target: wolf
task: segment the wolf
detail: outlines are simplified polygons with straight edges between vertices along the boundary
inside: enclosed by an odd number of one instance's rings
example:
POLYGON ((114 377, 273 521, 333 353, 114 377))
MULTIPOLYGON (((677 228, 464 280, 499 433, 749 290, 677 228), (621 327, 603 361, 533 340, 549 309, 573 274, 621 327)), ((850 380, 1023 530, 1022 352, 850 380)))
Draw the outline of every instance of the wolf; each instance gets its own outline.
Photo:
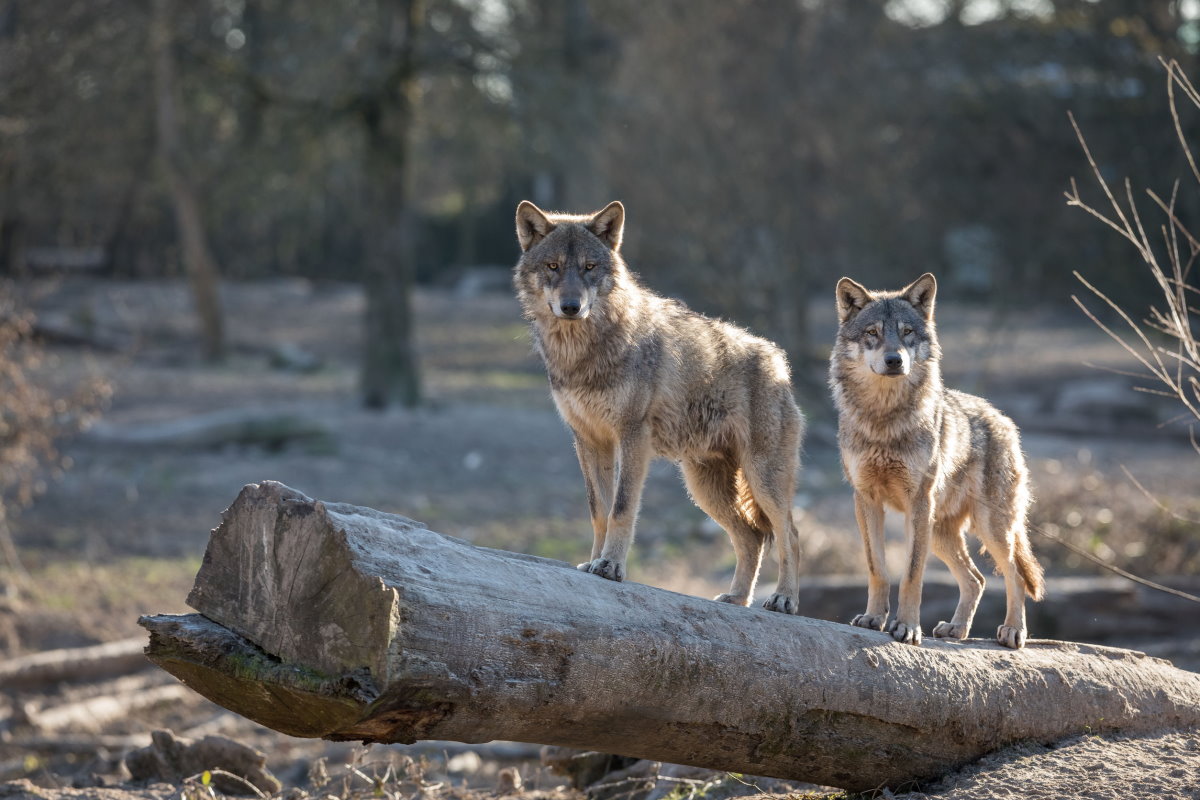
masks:
POLYGON ((1030 497, 1026 465, 1015 424, 981 398, 945 388, 940 373, 941 354, 934 323, 936 279, 928 272, 898 292, 872 292, 846 276, 835 286, 839 325, 831 359, 829 381, 838 417, 838 439, 844 472, 854 490, 856 516, 866 550, 869 572, 867 611, 853 618, 851 625, 891 632, 897 641, 920 644, 922 635, 919 619, 923 574, 929 549, 945 562, 961 589, 953 620, 939 622, 932 632, 936 638, 967 638, 985 581, 969 555, 963 531, 968 527, 980 538, 1004 579, 1007 592, 1007 614, 995 637, 1000 644, 1017 650, 1026 643, 1025 595, 1040 601, 1044 591, 1043 571, 1032 552, 1025 527, 1030 497), (885 506, 904 513, 909 557, 901 582, 897 617, 889 622, 889 580, 883 556, 885 506))
POLYGON ((779 563, 779 583, 763 607, 783 613, 797 613, 799 536, 790 515, 805 422, 793 398, 788 362, 782 349, 733 325, 700 314, 643 286, 620 255, 626 211, 619 201, 589 215, 547 213, 525 200, 516 209, 516 233, 522 253, 513 273, 516 293, 531 327, 533 346, 545 364, 554 403, 572 433, 584 481, 594 537, 590 559, 577 568, 614 581, 624 580, 647 468, 654 455, 677 461, 692 500, 728 532, 737 561, 729 591, 715 597, 720 602, 750 605, 766 544, 774 535, 779 563))

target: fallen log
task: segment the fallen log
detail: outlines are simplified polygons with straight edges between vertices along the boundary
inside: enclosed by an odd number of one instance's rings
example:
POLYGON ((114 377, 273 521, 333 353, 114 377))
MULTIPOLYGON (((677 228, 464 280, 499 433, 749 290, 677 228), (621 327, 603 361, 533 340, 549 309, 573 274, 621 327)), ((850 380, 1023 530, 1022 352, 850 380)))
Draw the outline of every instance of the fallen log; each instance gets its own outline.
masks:
POLYGON ((1014 741, 1051 742, 1086 731, 1139 731, 1200 726, 1200 676, 1130 650, 1039 640, 1016 652, 986 640, 901 645, 884 633, 688 597, 643 585, 609 582, 552 560, 482 548, 426 529, 417 522, 365 508, 315 501, 276 482, 247 485, 214 531, 188 603, 201 614, 141 618, 151 635, 147 656, 212 701, 274 729, 300 737, 408 743, 427 738, 474 742, 502 739, 558 745, 861 790, 937 776, 1014 741))
POLYGON ((114 721, 121 720, 139 711, 161 705, 171 705, 186 701, 192 696, 185 688, 178 685, 165 685, 145 688, 135 693, 116 695, 102 695, 43 708, 39 708, 32 704, 22 712, 27 724, 43 735, 59 732, 99 732, 114 721))
POLYGON ((141 637, 85 647, 44 651, 0 662, 0 690, 42 688, 66 681, 83 681, 128 674, 150 666, 143 653, 144 641, 141 637))

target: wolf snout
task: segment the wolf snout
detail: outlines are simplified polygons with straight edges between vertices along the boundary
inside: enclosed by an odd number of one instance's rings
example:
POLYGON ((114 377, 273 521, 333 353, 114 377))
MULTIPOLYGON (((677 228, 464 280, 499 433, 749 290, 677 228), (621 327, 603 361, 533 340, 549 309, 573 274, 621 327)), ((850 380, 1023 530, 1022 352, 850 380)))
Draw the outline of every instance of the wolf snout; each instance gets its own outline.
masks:
POLYGON ((551 304, 552 309, 557 317, 564 319, 571 319, 575 320, 587 318, 589 307, 584 304, 582 298, 567 298, 561 300, 556 303, 551 304))
POLYGON ((884 364, 888 374, 903 374, 904 370, 904 360, 903 355, 899 352, 889 352, 884 355, 884 364))

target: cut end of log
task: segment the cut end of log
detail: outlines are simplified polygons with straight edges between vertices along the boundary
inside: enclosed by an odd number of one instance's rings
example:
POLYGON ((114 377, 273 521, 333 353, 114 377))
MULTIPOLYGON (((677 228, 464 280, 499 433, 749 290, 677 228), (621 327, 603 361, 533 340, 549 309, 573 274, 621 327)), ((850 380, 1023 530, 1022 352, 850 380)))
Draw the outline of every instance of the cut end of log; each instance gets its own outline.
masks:
POLYGON ((151 633, 145 653, 150 660, 207 698, 265 726, 293 736, 309 738, 327 737, 357 721, 363 710, 378 698, 379 692, 366 671, 331 676, 298 666, 285 664, 235 633, 198 614, 180 616, 162 615, 141 617, 137 622, 151 633))
MULTIPOLYGON (((372 526, 347 514, 335 515, 327 505, 273 480, 245 486, 212 535, 188 602, 212 620, 253 641, 266 652, 291 663, 308 664, 325 674, 343 674, 364 668, 379 679, 385 677, 390 663, 374 644, 391 638, 399 621, 398 590, 354 564, 371 553, 348 546, 347 530, 372 526), (245 617, 248 608, 270 615, 268 619, 245 617)), ((378 535, 400 533, 412 524, 395 517, 392 531, 378 531, 378 535)))

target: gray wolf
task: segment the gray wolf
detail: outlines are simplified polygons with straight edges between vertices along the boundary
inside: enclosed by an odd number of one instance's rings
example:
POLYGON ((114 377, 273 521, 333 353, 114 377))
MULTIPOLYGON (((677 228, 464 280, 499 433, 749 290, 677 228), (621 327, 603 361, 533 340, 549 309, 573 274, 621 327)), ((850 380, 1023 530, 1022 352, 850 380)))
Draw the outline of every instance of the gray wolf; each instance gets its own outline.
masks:
POLYGON ((691 311, 679 302, 659 296, 642 285, 620 256, 625 210, 618 201, 591 215, 548 214, 526 200, 516 208, 517 237, 523 253, 514 270, 515 290, 531 327, 534 348, 545 364, 554 402, 572 432, 584 482, 594 536, 590 560, 578 568, 610 580, 623 581, 648 464, 654 455, 677 461, 693 501, 727 531, 738 559, 730 589, 717 600, 746 606, 751 602, 766 542, 775 537, 780 571, 778 586, 763 607, 785 613, 797 612, 799 537, 790 516, 804 421, 794 401, 786 357, 778 347, 735 326, 691 311))
POLYGON ((828 378, 838 414, 838 438, 844 471, 854 490, 856 516, 866 550, 869 572, 867 611, 851 620, 853 625, 891 632, 897 641, 919 644, 922 636, 919 618, 923 574, 929 549, 947 564, 961 591, 952 621, 938 623, 932 632, 936 638, 967 638, 985 581, 968 553, 963 529, 970 526, 994 560, 1007 588, 1007 614, 995 637, 1002 645, 1020 649, 1026 640, 1025 594, 1040 601, 1044 588, 1042 568, 1033 556, 1025 527, 1029 500, 1028 475, 1016 425, 983 399, 945 388, 940 374, 940 351, 934 323, 935 277, 928 273, 896 292, 872 292, 849 278, 842 278, 835 287, 839 325, 828 378), (900 584, 898 616, 889 623, 889 580, 883 558, 884 506, 903 512, 910 556, 900 584))

